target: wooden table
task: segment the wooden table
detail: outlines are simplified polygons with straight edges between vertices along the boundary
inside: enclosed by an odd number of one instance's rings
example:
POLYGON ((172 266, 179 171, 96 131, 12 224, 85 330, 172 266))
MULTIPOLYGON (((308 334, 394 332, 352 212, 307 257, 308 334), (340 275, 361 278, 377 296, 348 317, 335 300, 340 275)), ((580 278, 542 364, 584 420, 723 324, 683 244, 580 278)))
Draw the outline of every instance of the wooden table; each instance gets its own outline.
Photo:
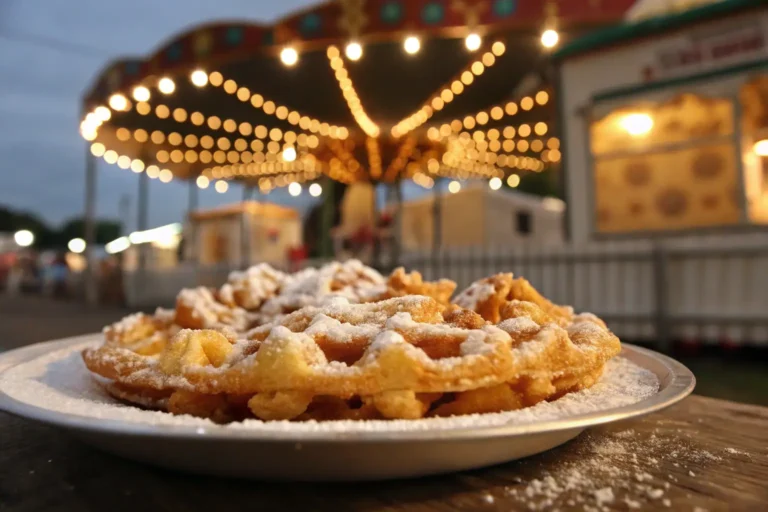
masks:
POLYGON ((281 484, 231 480, 177 473, 124 460, 93 450, 54 429, 0 413, 0 511, 60 510, 64 511, 171 510, 194 511, 241 510, 408 510, 429 511, 452 510, 697 510, 768 510, 768 408, 692 396, 666 411, 611 427, 591 430, 570 443, 542 455, 495 467, 452 475, 404 481, 340 484, 281 484))

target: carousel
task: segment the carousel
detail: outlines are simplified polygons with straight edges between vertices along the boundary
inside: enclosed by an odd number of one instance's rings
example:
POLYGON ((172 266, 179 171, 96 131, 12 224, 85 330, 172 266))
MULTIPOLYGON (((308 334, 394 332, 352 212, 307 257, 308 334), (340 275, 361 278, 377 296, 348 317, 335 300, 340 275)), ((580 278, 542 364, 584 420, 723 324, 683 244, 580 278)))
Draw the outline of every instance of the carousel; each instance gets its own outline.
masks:
POLYGON ((86 194, 87 241, 93 237, 97 157, 137 175, 139 230, 147 230, 147 188, 149 180, 189 182, 189 211, 196 209, 198 190, 211 187, 222 193, 234 184, 242 186, 244 199, 262 198, 277 188, 287 188, 292 196, 308 193, 323 200, 318 229, 323 256, 332 256, 334 207, 347 185, 385 186, 393 203, 400 201, 400 185, 407 179, 428 190, 440 180, 485 180, 492 190, 517 186, 528 174, 556 172, 561 155, 547 66, 549 53, 563 41, 622 19, 634 0, 343 0, 325 3, 290 15, 269 26, 242 22, 205 24, 173 37, 148 57, 110 62, 83 97, 81 133, 88 143, 86 194))

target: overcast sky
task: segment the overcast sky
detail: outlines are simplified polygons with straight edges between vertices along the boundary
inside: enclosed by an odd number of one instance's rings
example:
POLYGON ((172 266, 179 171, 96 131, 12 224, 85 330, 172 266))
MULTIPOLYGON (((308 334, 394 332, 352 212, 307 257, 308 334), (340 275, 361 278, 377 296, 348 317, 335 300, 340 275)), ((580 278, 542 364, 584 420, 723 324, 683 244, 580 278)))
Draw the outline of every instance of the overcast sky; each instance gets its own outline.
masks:
MULTIPOLYGON (((78 133, 80 96, 107 62, 121 56, 147 54, 164 41, 189 26, 212 20, 249 19, 259 21, 271 21, 293 10, 316 2, 308 0, 0 0, 0 174, 0 204, 37 213, 54 225, 83 213, 85 143, 78 133)), ((130 196, 129 229, 135 229, 137 175, 99 161, 98 211, 100 217, 118 217, 118 205, 121 195, 130 196)), ((182 220, 187 203, 187 186, 179 183, 164 184, 150 180, 150 226, 182 220)), ((219 194, 210 189, 200 192, 200 205, 206 207, 239 200, 242 193, 240 187, 233 187, 227 194, 219 194)), ((281 199, 274 192, 269 199, 281 199)))

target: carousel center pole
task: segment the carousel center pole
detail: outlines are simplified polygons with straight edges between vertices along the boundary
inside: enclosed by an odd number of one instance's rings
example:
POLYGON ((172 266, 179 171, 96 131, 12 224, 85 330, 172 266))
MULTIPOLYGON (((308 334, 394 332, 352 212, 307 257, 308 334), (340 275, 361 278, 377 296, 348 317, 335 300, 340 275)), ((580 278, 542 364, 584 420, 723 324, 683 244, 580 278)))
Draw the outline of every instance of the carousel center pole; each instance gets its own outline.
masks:
POLYGON ((84 230, 84 238, 86 242, 84 254, 86 262, 86 267, 84 276, 85 296, 86 303, 90 305, 95 305, 98 301, 98 291, 92 251, 95 241, 95 221, 97 174, 96 161, 90 150, 90 144, 86 144, 85 193, 84 230))
POLYGON ((261 252, 261 243, 263 239, 258 238, 263 236, 263 227, 260 222, 262 215, 261 207, 263 202, 262 197, 263 194, 260 188, 252 187, 251 198, 256 203, 257 209, 255 214, 252 220, 250 242, 250 257, 255 254, 257 263, 262 261, 261 252))
MULTIPOLYGON (((138 198, 137 211, 137 231, 144 231, 148 229, 148 209, 149 177, 146 172, 142 172, 139 176, 138 198)), ((140 244, 138 247, 138 273, 140 277, 139 286, 143 287, 146 275, 147 257, 148 244, 140 244)))
POLYGON ((245 182, 243 185, 243 205, 241 217, 240 235, 241 247, 241 266, 244 270, 249 267, 251 263, 251 251, 250 247, 251 237, 251 214, 248 205, 252 195, 253 188, 245 182))
POLYGON ((187 244, 187 255, 190 261, 196 264, 198 260, 197 233, 197 227, 193 217, 194 212, 198 207, 198 188, 194 181, 190 181, 189 185, 188 202, 187 217, 189 225, 189 240, 187 244))
POLYGON ((372 242, 372 250, 371 265, 372 267, 380 270, 382 265, 381 258, 381 242, 378 235, 379 219, 378 207, 377 186, 376 182, 371 183, 373 189, 372 198, 372 222, 371 231, 373 235, 372 242))
POLYGON ((392 267, 395 268, 401 265, 400 264, 402 247, 402 219, 403 215, 402 184, 402 180, 398 177, 394 184, 395 201, 396 203, 393 221, 394 230, 392 259, 392 267))
POLYGON ((433 270, 437 275, 441 275, 441 269, 438 269, 442 244, 442 196, 439 185, 439 179, 436 177, 434 187, 433 210, 432 249, 432 264, 433 270))
POLYGON ((197 209, 199 203, 198 188, 194 180, 189 180, 188 203, 188 208, 187 215, 189 230, 189 239, 186 244, 186 253, 185 257, 191 262, 193 270, 193 284, 196 285, 200 282, 199 269, 199 253, 200 249, 198 241, 198 229, 197 222, 194 217, 194 213, 197 209))
POLYGON ((334 199, 334 181, 330 178, 326 178, 324 187, 323 202, 321 217, 321 230, 318 237, 320 244, 320 254, 321 258, 329 259, 333 257, 333 245, 331 233, 334 223, 335 210, 334 199))

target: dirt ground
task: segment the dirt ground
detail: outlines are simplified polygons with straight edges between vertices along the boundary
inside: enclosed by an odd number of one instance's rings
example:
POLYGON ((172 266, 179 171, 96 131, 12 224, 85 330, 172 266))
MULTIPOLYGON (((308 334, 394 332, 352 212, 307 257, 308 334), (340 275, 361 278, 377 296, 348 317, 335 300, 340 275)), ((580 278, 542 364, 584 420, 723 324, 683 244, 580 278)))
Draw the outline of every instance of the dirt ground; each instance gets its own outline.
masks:
POLYGON ((118 308, 92 308, 78 302, 51 299, 32 295, 22 295, 11 297, 0 293, 0 352, 29 344, 88 333, 99 332, 104 326, 125 316, 129 311, 118 308))

